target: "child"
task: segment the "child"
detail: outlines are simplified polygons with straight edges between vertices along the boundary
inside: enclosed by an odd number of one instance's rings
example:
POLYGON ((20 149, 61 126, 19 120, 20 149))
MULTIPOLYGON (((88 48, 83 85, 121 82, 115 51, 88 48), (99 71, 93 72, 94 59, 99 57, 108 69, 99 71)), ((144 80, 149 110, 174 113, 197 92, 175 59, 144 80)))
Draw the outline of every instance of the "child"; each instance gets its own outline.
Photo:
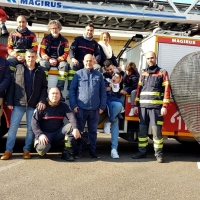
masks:
POLYGON ((125 87, 119 92, 124 95, 131 94, 131 109, 129 113, 129 116, 134 116, 134 102, 136 94, 137 84, 138 86, 139 76, 140 76, 137 70, 135 63, 131 62, 129 63, 128 63, 125 69, 126 71, 126 73, 123 79, 123 82, 125 87))
MULTIPOLYGON (((116 72, 113 76, 111 80, 111 84, 110 82, 108 86, 105 87, 111 87, 111 90, 109 91, 107 91, 107 102, 109 118, 109 121, 112 122, 114 118, 113 113, 113 111, 110 103, 114 101, 116 102, 120 102, 122 105, 123 106, 123 101, 119 98, 120 96, 120 83, 122 80, 122 75, 118 72, 116 72)), ((123 108, 121 109, 124 110, 123 108)))

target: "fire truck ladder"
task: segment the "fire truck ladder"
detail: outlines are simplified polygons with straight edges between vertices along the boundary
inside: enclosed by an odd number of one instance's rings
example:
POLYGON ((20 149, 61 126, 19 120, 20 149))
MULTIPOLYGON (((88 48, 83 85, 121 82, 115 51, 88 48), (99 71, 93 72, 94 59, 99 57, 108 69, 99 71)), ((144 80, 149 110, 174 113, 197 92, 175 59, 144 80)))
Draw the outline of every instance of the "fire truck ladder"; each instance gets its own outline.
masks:
POLYGON ((138 31, 146 32, 151 31, 158 27, 162 28, 163 30, 182 31, 191 31, 192 35, 199 33, 200 13, 200 9, 199 0, 195 0, 190 4, 173 3, 172 0, 163 1, 149 0, 99 0, 94 0, 72 1, 62 0, 58 1, 50 0, 51 1, 43 0, 1 0, 1 5, 6 10, 10 20, 14 21, 19 14, 25 15, 28 19, 30 24, 34 23, 47 24, 50 19, 59 19, 63 26, 82 28, 89 22, 94 24, 95 28, 111 30, 122 30, 127 32, 138 31))

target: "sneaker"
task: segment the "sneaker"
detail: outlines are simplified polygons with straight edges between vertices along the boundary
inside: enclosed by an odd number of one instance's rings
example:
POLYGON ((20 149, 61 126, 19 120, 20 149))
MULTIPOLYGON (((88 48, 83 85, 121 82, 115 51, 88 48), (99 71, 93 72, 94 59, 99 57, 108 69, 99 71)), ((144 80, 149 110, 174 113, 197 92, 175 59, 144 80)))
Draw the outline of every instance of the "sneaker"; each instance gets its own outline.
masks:
POLYGON ((129 111, 129 116, 134 116, 134 108, 131 108, 130 113, 129 111))
POLYGON ((124 113, 125 111, 124 105, 123 107, 122 105, 122 109, 120 113, 124 113))
POLYGON ((111 123, 109 122, 105 122, 104 125, 104 133, 109 134, 110 134, 111 130, 111 123))
POLYGON ((97 152, 90 152, 90 157, 93 158, 101 158, 95 153, 97 152))
POLYGON ((119 157, 118 153, 116 149, 112 149, 111 152, 111 157, 115 159, 118 159, 119 157))
POLYGON ((12 154, 12 152, 8 151, 4 151, 6 152, 2 155, 1 160, 7 160, 11 158, 12 154))
POLYGON ((164 161, 162 157, 163 156, 157 156, 156 158, 158 163, 163 163, 164 161))
POLYGON ((31 157, 30 152, 26 150, 25 150, 23 154, 23 158, 26 159, 30 159, 31 157))
POLYGON ((146 158, 146 154, 139 152, 138 152, 131 157, 134 159, 146 158))
POLYGON ((67 151, 63 151, 61 157, 61 159, 63 159, 67 161, 71 161, 69 162, 74 161, 74 159, 73 155, 69 152, 67 151))

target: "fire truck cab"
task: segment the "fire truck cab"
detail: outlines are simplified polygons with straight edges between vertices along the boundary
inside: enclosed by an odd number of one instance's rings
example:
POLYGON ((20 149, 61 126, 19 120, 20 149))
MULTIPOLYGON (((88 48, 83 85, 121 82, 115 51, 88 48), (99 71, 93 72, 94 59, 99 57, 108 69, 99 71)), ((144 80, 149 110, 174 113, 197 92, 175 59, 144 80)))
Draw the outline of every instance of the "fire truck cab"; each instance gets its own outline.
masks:
MULTIPOLYGON (((131 48, 124 52, 123 57, 123 65, 125 65, 129 62, 135 62, 136 65, 140 73, 141 71, 147 67, 145 56, 145 52, 151 51, 155 52, 157 57, 157 64, 162 68, 168 71, 169 77, 179 60, 188 54, 193 52, 200 51, 200 38, 196 38, 192 37, 184 36, 183 33, 170 31, 165 31, 161 30, 156 33, 155 32, 140 42, 136 44, 131 48)), ((172 137, 181 142, 194 141, 194 136, 188 131, 186 126, 179 113, 174 102, 173 98, 171 97, 170 103, 167 114, 164 118, 164 123, 162 131, 163 135, 167 137, 172 137)), ((138 120, 137 117, 128 117, 126 114, 125 120, 138 120)), ((128 97, 126 108, 127 114, 130 107, 129 98, 131 97, 128 97)))

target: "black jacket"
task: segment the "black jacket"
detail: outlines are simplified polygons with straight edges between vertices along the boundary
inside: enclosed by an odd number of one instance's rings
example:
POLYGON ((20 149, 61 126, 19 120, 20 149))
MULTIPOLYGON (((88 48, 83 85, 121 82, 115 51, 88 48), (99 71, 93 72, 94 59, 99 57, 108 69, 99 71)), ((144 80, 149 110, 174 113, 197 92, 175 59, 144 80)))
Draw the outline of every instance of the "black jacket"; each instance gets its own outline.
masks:
POLYGON ((28 100, 25 90, 24 72, 26 66, 20 64, 16 66, 16 70, 13 77, 12 78, 12 82, 9 88, 7 96, 7 104, 11 106, 27 106, 35 108, 36 106, 39 102, 46 103, 47 93, 47 85, 46 76, 44 72, 41 68, 38 68, 38 64, 36 64, 36 69, 34 73, 33 82, 33 87, 31 96, 28 100))
POLYGON ((78 128, 77 121, 75 116, 71 110, 69 109, 68 105, 62 102, 61 102, 56 106, 54 107, 50 106, 48 102, 46 102, 46 108, 43 110, 35 110, 31 123, 32 128, 36 139, 43 133, 43 131, 48 133, 52 133, 60 129, 63 125, 64 124, 63 121, 65 117, 68 119, 71 124, 73 128, 73 129, 78 128))
POLYGON ((101 55, 100 50, 98 43, 94 40, 88 41, 90 40, 86 40, 83 36, 80 36, 76 37, 71 45, 70 49, 69 54, 70 59, 74 58, 78 60, 78 61, 82 63, 86 54, 90 54, 94 55, 96 61, 99 63, 101 59, 101 55))
POLYGON ((112 57, 109 59, 107 59, 102 47, 101 46, 100 44, 99 46, 101 55, 101 59, 99 63, 102 67, 104 66, 104 62, 107 60, 111 60, 113 65, 117 67, 119 67, 119 65, 116 59, 116 56, 115 58, 113 51, 112 53, 112 57))
POLYGON ((11 81, 11 75, 8 61, 5 59, 1 57, 0 58, 0 98, 4 98, 4 97, 6 90, 8 87, 11 81))

